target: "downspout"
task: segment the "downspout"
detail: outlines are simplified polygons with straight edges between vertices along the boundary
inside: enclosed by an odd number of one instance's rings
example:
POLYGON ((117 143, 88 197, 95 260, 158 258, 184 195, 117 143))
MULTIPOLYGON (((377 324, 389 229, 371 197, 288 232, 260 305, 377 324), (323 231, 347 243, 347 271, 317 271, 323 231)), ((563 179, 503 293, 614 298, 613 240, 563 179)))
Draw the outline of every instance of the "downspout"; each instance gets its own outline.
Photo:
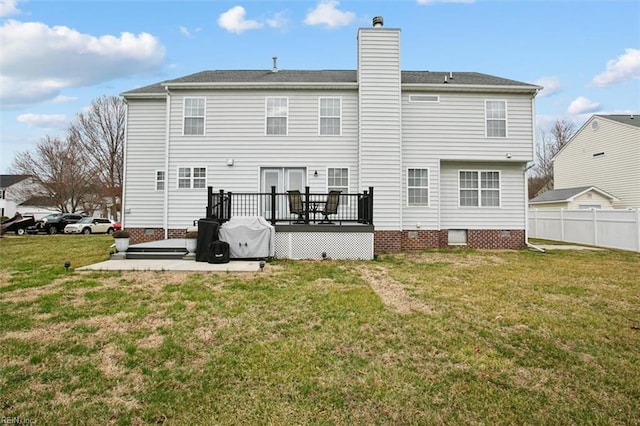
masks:
POLYGON ((128 123, 129 119, 128 112, 128 103, 125 97, 125 100, 125 132, 124 144, 123 151, 124 149, 123 167, 123 173, 122 188, 121 201, 120 222, 123 229, 126 229, 125 224, 126 203, 125 200, 127 176, 127 163, 128 131, 128 123))
MULTIPOLYGON (((531 248, 545 254, 545 250, 541 248, 530 243, 528 239, 529 237, 529 218, 528 195, 528 180, 527 173, 530 168, 533 167, 533 164, 528 168, 525 163, 524 172, 525 192, 524 206, 525 218, 525 240, 527 247, 531 248)), ((536 139, 535 114, 535 97, 538 92, 537 90, 531 98, 532 124, 532 151, 534 154, 534 165, 535 163, 535 147, 536 139)))
POLYGON ((164 216, 163 221, 164 235, 164 239, 168 239, 168 219, 169 201, 168 197, 169 187, 169 161, 170 129, 170 122, 171 100, 171 95, 168 86, 166 86, 166 108, 165 149, 165 174, 164 197, 164 216))

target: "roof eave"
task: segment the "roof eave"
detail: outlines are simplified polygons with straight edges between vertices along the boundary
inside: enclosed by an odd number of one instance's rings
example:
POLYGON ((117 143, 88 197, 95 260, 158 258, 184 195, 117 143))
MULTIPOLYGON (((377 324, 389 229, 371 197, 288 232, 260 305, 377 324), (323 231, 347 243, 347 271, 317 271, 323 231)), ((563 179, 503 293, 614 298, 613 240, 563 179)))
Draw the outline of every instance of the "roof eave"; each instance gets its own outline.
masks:
POLYGON ((481 85, 463 84, 441 83, 435 84, 429 83, 402 83, 402 90, 430 91, 453 92, 485 92, 489 91, 495 93, 526 93, 535 94, 543 88, 539 86, 524 86, 492 85, 481 85))
POLYGON ((161 84, 169 90, 176 89, 278 89, 282 88, 287 89, 344 89, 357 90, 358 86, 358 82, 192 82, 172 83, 171 82, 161 84))

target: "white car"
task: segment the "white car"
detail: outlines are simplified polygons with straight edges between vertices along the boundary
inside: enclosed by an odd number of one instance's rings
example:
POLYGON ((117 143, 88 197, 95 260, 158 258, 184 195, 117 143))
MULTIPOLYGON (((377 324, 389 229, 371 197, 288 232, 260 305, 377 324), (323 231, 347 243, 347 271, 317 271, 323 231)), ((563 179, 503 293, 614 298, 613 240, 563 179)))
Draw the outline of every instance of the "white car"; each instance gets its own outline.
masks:
POLYGON ((94 233, 106 233, 111 234, 114 230, 114 224, 108 219, 100 218, 86 217, 75 223, 67 225, 64 229, 64 234, 84 234, 86 235, 94 233))

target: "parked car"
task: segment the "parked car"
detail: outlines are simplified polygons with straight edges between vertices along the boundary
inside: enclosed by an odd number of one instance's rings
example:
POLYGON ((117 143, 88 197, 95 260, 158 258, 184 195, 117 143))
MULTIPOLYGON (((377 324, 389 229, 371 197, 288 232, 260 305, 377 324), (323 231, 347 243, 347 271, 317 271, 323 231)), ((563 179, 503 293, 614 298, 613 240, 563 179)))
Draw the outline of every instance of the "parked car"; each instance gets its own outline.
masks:
POLYGON ((32 226, 35 224, 35 220, 34 216, 22 216, 19 212, 15 216, 2 222, 0 226, 0 233, 15 232, 16 235, 25 235, 27 228, 32 226))
POLYGON ((85 217, 75 223, 67 225, 64 229, 64 234, 91 234, 106 233, 110 234, 114 232, 114 226, 111 220, 104 218, 85 217))
POLYGON ((85 216, 74 213, 57 213, 48 215, 35 223, 35 230, 38 232, 44 232, 52 235, 63 231, 66 226, 77 222, 85 216))

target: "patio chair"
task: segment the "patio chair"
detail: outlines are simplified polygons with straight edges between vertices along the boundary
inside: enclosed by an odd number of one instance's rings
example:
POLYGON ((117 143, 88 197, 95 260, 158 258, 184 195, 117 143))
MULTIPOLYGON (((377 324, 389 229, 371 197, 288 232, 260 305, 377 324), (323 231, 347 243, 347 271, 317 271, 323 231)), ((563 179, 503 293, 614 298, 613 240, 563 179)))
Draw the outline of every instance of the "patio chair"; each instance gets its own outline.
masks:
POLYGON ((323 218, 320 223, 323 224, 333 224, 329 219, 329 215, 333 215, 337 214, 341 191, 333 190, 328 193, 326 204, 321 212, 323 214, 323 218))
POLYGON ((297 218, 296 223, 300 223, 304 222, 304 210, 301 193, 299 190, 287 190, 289 205, 289 210, 291 214, 296 214, 297 218))

